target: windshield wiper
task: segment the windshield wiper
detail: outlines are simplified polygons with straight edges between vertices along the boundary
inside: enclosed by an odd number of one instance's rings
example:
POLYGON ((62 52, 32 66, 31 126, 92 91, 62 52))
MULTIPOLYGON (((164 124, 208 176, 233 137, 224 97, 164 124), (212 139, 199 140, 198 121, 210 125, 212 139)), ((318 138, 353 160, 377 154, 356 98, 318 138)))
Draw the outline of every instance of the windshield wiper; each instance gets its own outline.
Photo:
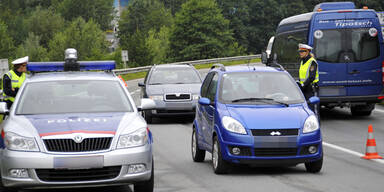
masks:
MULTIPOLYGON (((255 98, 251 97, 249 98, 244 98, 232 100, 231 102, 235 103, 238 102, 251 101, 271 101, 276 103, 281 104, 287 107, 289 106, 289 104, 279 101, 277 101, 271 98, 255 98)), ((267 102, 269 103, 271 102, 267 102)))
POLYGON ((148 85, 160 85, 164 83, 162 83, 151 83, 148 85))

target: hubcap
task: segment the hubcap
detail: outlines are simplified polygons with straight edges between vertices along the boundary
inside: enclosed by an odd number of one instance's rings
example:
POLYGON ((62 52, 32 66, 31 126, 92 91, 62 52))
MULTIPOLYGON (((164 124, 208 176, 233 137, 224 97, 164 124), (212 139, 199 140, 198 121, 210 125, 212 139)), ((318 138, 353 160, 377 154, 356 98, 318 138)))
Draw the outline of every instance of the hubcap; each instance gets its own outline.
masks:
POLYGON ((214 168, 216 169, 218 164, 218 146, 216 140, 214 143, 213 149, 212 160, 214 168))
POLYGON ((197 148, 196 143, 196 134, 194 130, 192 138, 192 154, 194 158, 196 155, 196 146, 197 148))

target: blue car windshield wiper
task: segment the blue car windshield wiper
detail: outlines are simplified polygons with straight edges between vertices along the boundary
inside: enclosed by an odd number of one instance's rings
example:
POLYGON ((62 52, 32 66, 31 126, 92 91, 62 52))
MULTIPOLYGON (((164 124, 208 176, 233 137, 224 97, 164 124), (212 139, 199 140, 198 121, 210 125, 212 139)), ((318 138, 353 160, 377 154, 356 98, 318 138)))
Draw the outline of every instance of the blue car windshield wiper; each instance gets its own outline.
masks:
POLYGON ((271 103, 269 102, 268 101, 276 102, 275 103, 281 104, 287 107, 290 105, 288 104, 283 102, 277 101, 271 98, 257 98, 251 97, 249 98, 243 98, 237 99, 230 101, 233 103, 239 102, 254 101, 264 101, 266 103, 271 103))
POLYGON ((151 83, 148 85, 160 85, 164 83, 162 83, 151 83))

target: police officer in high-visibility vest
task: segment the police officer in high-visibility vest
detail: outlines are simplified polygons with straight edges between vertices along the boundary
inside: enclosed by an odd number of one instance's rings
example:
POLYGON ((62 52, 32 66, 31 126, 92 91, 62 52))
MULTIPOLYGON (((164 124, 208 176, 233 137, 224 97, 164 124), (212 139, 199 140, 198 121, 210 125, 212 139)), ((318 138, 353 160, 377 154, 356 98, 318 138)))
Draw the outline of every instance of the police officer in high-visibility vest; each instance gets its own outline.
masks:
MULTIPOLYGON (((301 88, 306 100, 313 96, 317 96, 318 94, 318 84, 319 78, 318 69, 318 65, 315 59, 313 54, 311 53, 312 47, 308 45, 300 43, 298 51, 301 59, 299 72, 299 76, 301 88)), ((310 104, 309 107, 318 115, 319 106, 310 104)))
POLYGON ((14 60, 12 63, 13 65, 13 69, 8 72, 9 73, 4 74, 3 79, 2 90, 3 88, 3 101, 7 103, 8 110, 9 109, 10 109, 15 99, 15 97, 19 89, 23 83, 26 77, 25 73, 27 68, 26 67, 29 60, 28 56, 14 60))

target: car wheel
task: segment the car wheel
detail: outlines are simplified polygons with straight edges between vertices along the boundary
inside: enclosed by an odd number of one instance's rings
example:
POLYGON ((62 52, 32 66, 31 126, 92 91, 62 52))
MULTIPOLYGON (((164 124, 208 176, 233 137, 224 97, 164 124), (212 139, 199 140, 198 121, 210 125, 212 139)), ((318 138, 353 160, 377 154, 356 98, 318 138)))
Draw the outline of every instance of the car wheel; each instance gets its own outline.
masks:
POLYGON ((152 119, 153 119, 151 111, 143 111, 143 114, 144 118, 148 124, 152 124, 152 119))
POLYGON ((199 149, 198 144, 198 142, 196 134, 196 130, 194 128, 193 130, 191 143, 191 147, 192 157, 194 162, 203 162, 205 158, 205 150, 203 150, 199 149))
POLYGON ((152 159, 152 163, 151 178, 147 181, 141 182, 134 184, 134 192, 153 192, 154 188, 154 162, 152 159))
POLYGON ((320 172, 321 168, 322 169, 323 160, 323 156, 321 156, 321 158, 319 160, 311 162, 305 163, 305 165, 307 172, 313 173, 317 173, 320 172))
POLYGON ((371 114, 375 107, 375 104, 369 104, 362 106, 364 105, 352 106, 351 108, 351 112, 353 116, 369 116, 371 114))
POLYGON ((218 140, 216 136, 215 136, 213 140, 212 158, 212 162, 214 173, 219 174, 224 174, 228 172, 229 167, 229 163, 222 159, 222 154, 220 145, 218 140))

